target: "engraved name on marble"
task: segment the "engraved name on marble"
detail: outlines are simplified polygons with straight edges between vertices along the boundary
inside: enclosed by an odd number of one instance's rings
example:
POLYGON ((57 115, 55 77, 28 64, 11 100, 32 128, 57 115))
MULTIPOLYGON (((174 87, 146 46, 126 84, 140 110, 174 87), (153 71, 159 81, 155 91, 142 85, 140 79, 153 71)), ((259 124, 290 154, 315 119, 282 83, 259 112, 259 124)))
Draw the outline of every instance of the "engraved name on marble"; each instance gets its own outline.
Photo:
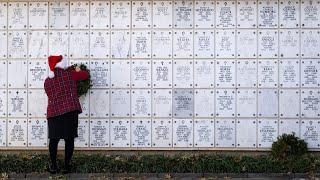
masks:
POLYGON ((193 90, 191 89, 175 89, 173 95, 173 113, 174 117, 192 117, 193 115, 194 103, 193 90))
POLYGON ((214 6, 214 2, 206 1, 196 1, 195 4, 194 12, 195 16, 195 27, 198 28, 210 28, 214 27, 215 21, 214 15, 215 11, 214 6))
POLYGON ((215 147, 235 147, 235 135, 236 137, 235 130, 235 120, 233 119, 218 119, 216 120, 215 129, 215 147))
POLYGON ((308 148, 319 148, 320 146, 320 142, 319 144, 320 138, 319 131, 320 125, 320 121, 316 120, 302 120, 301 123, 301 139, 303 139, 307 142, 308 148))
POLYGON ((28 146, 35 146, 46 147, 47 145, 47 120, 31 119, 32 120, 28 120, 28 146))
POLYGON ((132 120, 131 123, 131 140, 132 138, 131 145, 133 147, 151 147, 151 120, 147 119, 143 119, 139 120, 132 120))
POLYGON ((130 147, 130 120, 128 119, 114 119, 116 120, 111 120, 110 129, 110 139, 111 147, 130 147))
POLYGON ((174 119, 173 122, 173 147, 192 147, 193 145, 193 123, 192 119, 174 119))
POLYGON ((108 147, 109 145, 109 122, 108 120, 104 120, 92 119, 90 121, 90 147, 108 147))
POLYGON ((154 119, 152 125, 152 147, 172 147, 172 120, 170 119, 154 119))
POLYGON ((27 121, 23 119, 18 119, 20 120, 11 119, 13 120, 8 120, 8 125, 7 130, 8 128, 7 134, 8 146, 15 147, 26 147, 27 145, 27 121))

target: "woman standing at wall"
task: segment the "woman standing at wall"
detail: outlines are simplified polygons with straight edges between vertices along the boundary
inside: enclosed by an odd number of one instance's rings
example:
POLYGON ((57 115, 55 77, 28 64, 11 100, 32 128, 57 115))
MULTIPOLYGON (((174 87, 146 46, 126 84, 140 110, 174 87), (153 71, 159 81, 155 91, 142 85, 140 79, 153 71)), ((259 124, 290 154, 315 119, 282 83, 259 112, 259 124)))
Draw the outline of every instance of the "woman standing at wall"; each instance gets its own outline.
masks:
POLYGON ((62 173, 68 173, 71 169, 70 164, 74 149, 74 138, 78 136, 77 132, 78 124, 78 116, 82 111, 77 92, 77 81, 84 80, 88 78, 88 71, 81 71, 79 67, 74 70, 68 70, 68 61, 61 56, 50 56, 48 59, 48 64, 50 69, 49 76, 45 81, 44 85, 45 91, 48 97, 47 117, 48 121, 48 134, 50 140, 49 144, 49 148, 50 158, 51 162, 48 169, 50 173, 58 173, 57 158, 57 152, 58 144, 60 139, 65 139, 65 168, 62 173))

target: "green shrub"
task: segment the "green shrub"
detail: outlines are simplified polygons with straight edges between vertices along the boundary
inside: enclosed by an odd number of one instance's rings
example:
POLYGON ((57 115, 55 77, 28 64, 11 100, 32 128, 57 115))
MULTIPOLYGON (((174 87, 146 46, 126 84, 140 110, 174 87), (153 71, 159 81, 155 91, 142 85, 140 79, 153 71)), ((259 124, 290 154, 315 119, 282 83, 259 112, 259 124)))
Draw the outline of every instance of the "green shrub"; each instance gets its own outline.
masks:
POLYGON ((303 140, 302 140, 295 136, 294 132, 293 134, 284 134, 278 137, 276 142, 273 143, 272 146, 271 152, 273 157, 277 160, 284 161, 291 159, 296 159, 294 158, 299 157, 307 153, 308 152, 307 143, 303 140))
MULTIPOLYGON (((77 173, 285 173, 289 172, 302 173, 307 173, 311 174, 315 173, 319 173, 320 168, 320 156, 309 154, 297 157, 284 163, 280 163, 271 156, 269 155, 250 156, 236 155, 222 155, 210 154, 202 155, 181 153, 173 156, 159 155, 115 155, 95 154, 75 153, 72 162, 72 172, 77 173)), ((49 158, 47 154, 33 154, 29 153, 19 154, 8 154, 0 153, 0 173, 32 173, 30 172, 40 173, 45 172, 49 161, 49 158)), ((58 162, 59 166, 63 168, 63 156, 59 155, 58 162)))

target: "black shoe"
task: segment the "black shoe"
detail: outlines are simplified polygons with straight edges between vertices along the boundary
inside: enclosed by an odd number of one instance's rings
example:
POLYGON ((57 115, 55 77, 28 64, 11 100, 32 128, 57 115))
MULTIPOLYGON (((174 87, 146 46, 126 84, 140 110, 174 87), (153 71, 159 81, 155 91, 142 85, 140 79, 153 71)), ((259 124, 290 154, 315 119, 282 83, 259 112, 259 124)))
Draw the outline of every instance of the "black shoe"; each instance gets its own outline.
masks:
POLYGON ((65 165, 64 169, 62 171, 63 174, 67 174, 71 172, 71 165, 65 165))
POLYGON ((48 172, 51 174, 56 174, 60 171, 59 170, 56 164, 50 164, 48 167, 48 172))

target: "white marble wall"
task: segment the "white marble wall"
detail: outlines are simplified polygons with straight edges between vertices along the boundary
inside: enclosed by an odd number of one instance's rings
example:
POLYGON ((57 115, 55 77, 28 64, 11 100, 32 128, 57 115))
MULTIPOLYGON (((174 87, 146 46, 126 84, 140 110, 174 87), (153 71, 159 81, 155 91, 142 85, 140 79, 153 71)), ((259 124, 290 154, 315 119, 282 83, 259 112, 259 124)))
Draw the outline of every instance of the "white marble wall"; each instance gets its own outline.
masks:
POLYGON ((260 150, 269 149, 280 133, 294 133, 308 142, 309 149, 320 150, 320 0, 237 0, 217 1, 46 1, 0 2, 0 149, 41 149, 47 147, 46 96, 43 90, 43 82, 47 75, 47 56, 61 54, 72 63, 84 63, 90 68, 94 86, 85 97, 81 97, 83 109, 79 123, 79 137, 76 142, 77 147, 88 149, 187 149, 233 149, 260 150))

